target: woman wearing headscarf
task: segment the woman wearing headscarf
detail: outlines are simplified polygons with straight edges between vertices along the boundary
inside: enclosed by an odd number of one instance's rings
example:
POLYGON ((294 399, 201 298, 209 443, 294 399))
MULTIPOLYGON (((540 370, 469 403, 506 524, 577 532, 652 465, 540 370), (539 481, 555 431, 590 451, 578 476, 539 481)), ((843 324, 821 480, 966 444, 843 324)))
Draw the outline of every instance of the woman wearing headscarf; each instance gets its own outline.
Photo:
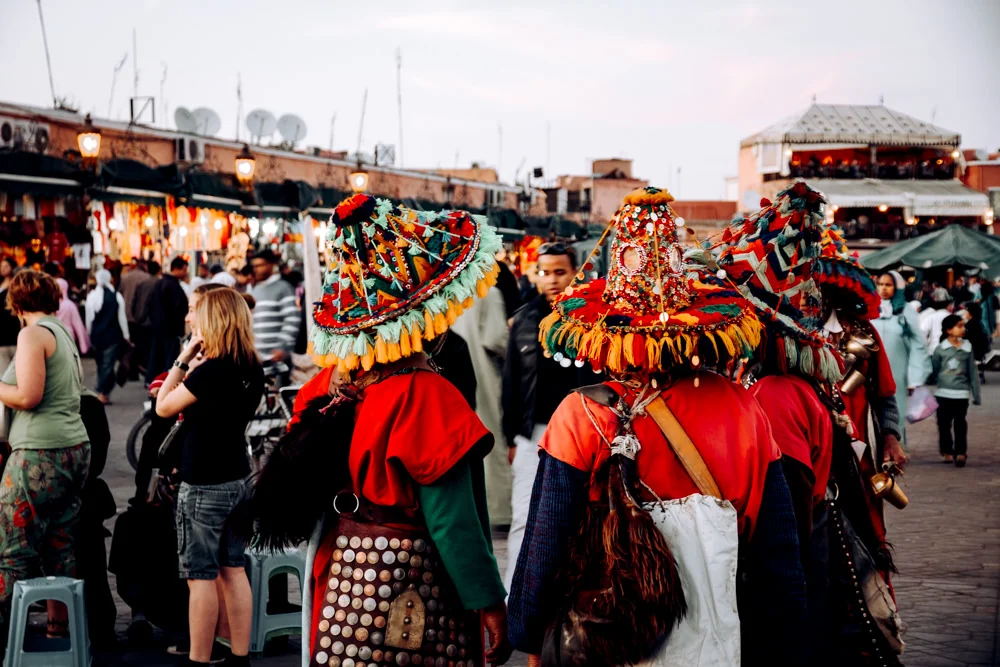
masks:
MULTIPOLYGON (((902 418, 907 414, 908 395, 917 387, 924 384, 930 371, 930 362, 917 313, 905 300, 904 290, 905 282, 897 271, 888 271, 877 277, 876 285, 881 302, 879 316, 871 321, 882 340, 890 365, 896 388, 895 396, 898 410, 902 418)), ((900 418, 901 441, 906 445, 905 422, 900 418)))
POLYGON ((60 289, 62 294, 56 315, 69 331, 81 354, 87 354, 91 348, 90 339, 77 305, 69 297, 69 284, 64 280, 56 278, 56 282, 60 289))
POLYGON ((98 368, 97 392, 101 401, 106 404, 110 403, 109 397, 115 383, 114 365, 118 358, 122 343, 129 341, 129 335, 124 300, 121 294, 115 291, 112 285, 110 272, 102 269, 95 274, 97 284, 85 301, 86 323, 98 368))

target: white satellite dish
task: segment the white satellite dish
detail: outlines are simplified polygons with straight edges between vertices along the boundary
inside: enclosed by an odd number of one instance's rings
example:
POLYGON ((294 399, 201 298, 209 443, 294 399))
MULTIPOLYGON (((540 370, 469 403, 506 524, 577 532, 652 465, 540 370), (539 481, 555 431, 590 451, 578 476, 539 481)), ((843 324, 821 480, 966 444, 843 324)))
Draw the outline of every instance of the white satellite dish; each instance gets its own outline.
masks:
POLYGON ((256 138, 258 141, 262 138, 269 137, 273 134, 277 127, 277 121, 274 115, 269 111, 262 109, 255 109, 248 114, 245 122, 248 130, 252 138, 256 138))
POLYGON ((196 120, 198 128, 197 132, 202 135, 209 136, 214 136, 221 130, 221 119, 217 113, 209 108, 201 107, 192 112, 196 120))
POLYGON ((293 114, 285 114, 278 120, 277 127, 283 139, 293 145, 302 140, 306 135, 307 128, 304 120, 293 114))
POLYGON ((193 133, 197 131, 198 125, 197 119, 191 111, 184 107, 178 107, 175 111, 174 118, 177 129, 182 132, 189 133, 193 133))

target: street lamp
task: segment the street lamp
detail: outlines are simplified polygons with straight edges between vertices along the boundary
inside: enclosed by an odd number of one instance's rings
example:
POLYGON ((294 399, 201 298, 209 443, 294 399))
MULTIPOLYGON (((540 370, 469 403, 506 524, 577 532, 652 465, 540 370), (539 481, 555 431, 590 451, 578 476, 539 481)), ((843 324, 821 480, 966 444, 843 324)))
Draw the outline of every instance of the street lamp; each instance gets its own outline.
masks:
POLYGON ((84 121, 84 126, 82 131, 78 133, 78 145, 81 155, 85 162, 90 163, 96 162, 100 153, 101 139, 101 134, 94 126, 92 121, 91 114, 86 114, 84 121))
POLYGON ((360 193, 365 192, 368 186, 369 180, 369 173, 359 167, 358 170, 350 174, 349 179, 350 186, 353 192, 360 193))
POLYGON ((245 144, 242 150, 235 159, 235 170, 237 179, 242 186, 247 187, 252 183, 253 177, 255 170, 255 159, 249 149, 248 145, 245 144))

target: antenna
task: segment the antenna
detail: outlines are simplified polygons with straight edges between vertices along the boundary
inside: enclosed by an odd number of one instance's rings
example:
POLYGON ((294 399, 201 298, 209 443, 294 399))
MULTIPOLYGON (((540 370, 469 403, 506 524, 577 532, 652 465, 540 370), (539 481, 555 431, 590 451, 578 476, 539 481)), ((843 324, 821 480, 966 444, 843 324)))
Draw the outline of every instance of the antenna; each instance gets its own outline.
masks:
POLYGON ((137 56, 137 44, 136 29, 133 27, 133 64, 134 86, 134 97, 138 97, 138 90, 139 74, 137 56))
POLYGON ((366 86, 363 96, 361 111, 361 117, 359 125, 359 129, 356 153, 360 155, 363 133, 364 122, 367 99, 368 89, 366 86))
POLYGON ((167 64, 161 61, 162 71, 160 86, 160 98, 163 104, 163 116, 164 122, 166 125, 167 106, 164 94, 164 88, 167 77, 167 64))
MULTIPOLYGON (((502 159, 503 137, 503 133, 502 124, 498 121, 497 125, 498 131, 498 150, 497 167, 497 171, 498 175, 500 174, 502 159)), ((516 173, 515 175, 515 181, 516 179, 516 173)))
POLYGON ((236 93, 238 102, 236 128, 236 140, 239 142, 241 119, 242 121, 242 115, 243 103, 242 94, 241 73, 238 73, 238 77, 236 93))
POLYGON ((119 63, 114 67, 113 76, 109 101, 107 117, 111 119, 112 115, 114 93, 116 85, 116 81, 119 73, 126 63, 128 56, 127 52, 126 52, 119 63))
POLYGON ((884 95, 882 94, 880 94, 879 99, 879 104, 882 105, 884 104, 884 95))
POLYGON ((399 167, 403 168, 403 121, 401 85, 401 67, 402 65, 401 50, 398 46, 396 52, 397 76, 397 89, 398 111, 399 139, 399 167))
POLYGON ((37 4, 43 40, 43 44, 46 58, 49 82, 54 107, 58 107, 59 103, 56 97, 50 54, 47 41, 47 37, 41 3, 41 0, 37 0, 37 4))
POLYGON ((455 156, 454 168, 458 170, 459 162, 459 156, 460 152, 459 149, 456 149, 455 156))
POLYGON ((335 123, 337 116, 335 112, 331 117, 330 129, 329 150, 332 154, 334 147, 334 137, 335 123))
POLYGON ((551 179, 550 161, 551 155, 551 122, 547 120, 546 125, 546 159, 545 168, 546 174, 549 174, 551 179))

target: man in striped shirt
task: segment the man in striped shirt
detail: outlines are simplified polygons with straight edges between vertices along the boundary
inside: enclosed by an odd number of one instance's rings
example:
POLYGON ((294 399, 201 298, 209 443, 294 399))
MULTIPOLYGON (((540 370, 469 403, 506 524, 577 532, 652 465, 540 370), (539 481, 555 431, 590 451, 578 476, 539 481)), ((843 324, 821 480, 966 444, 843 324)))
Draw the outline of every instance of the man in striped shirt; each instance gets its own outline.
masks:
POLYGON ((284 361, 289 360, 294 347, 301 320, 294 289, 276 270, 279 260, 271 250, 266 249, 250 259, 254 275, 254 284, 251 292, 256 301, 256 305, 253 311, 253 326, 257 349, 263 361, 284 361))

